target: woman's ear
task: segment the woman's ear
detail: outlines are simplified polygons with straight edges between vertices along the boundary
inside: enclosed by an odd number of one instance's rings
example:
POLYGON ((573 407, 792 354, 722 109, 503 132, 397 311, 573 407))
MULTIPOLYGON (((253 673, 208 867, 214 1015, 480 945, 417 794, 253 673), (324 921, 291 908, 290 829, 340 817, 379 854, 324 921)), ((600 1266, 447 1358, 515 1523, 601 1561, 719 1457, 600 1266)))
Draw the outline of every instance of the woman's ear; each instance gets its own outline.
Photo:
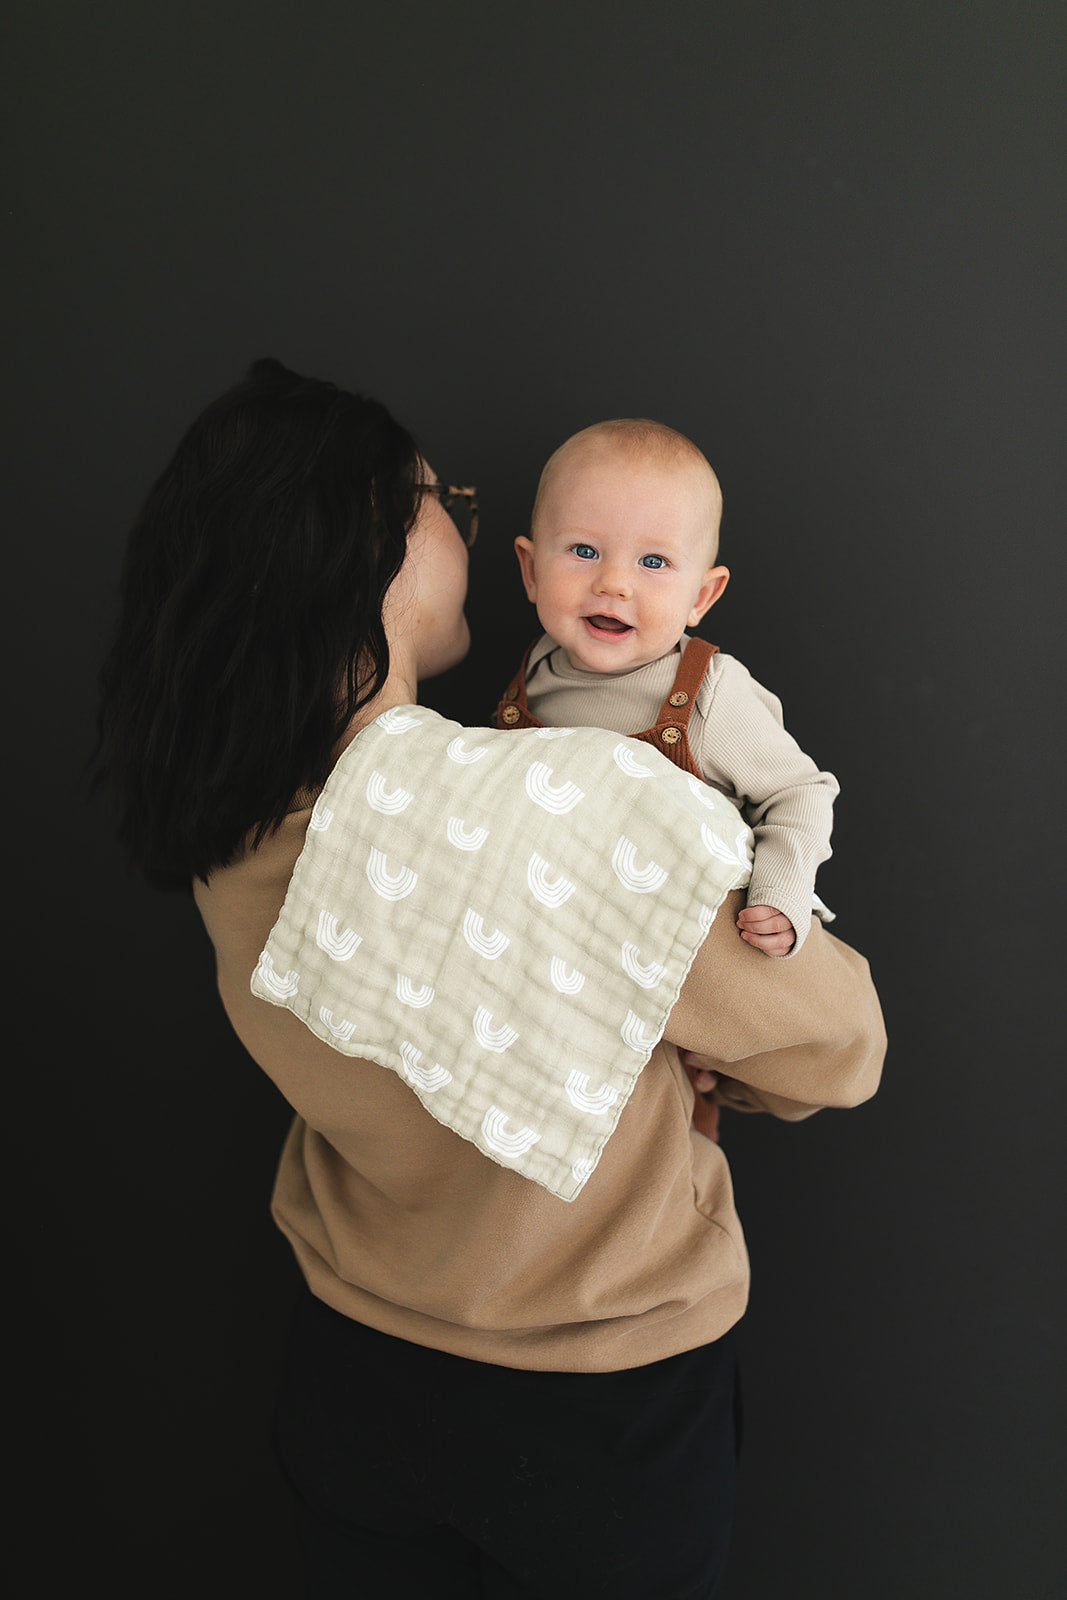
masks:
POLYGON ((531 540, 525 536, 518 536, 515 540, 515 549, 519 561, 523 582, 528 598, 532 603, 536 601, 536 590, 534 546, 531 540))
POLYGON ((693 607, 688 616, 686 626, 695 627, 711 607, 721 596, 729 580, 729 571, 724 565, 707 570, 704 576, 693 607))

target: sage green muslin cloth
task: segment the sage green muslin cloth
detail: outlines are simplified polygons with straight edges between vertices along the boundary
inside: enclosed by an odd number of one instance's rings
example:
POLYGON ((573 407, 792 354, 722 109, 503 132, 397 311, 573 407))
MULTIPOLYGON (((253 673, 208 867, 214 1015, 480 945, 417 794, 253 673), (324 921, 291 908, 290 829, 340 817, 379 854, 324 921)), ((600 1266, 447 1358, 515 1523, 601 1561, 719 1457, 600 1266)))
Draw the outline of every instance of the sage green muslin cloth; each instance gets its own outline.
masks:
POLYGON ((690 965, 725 895, 749 881, 753 837, 732 804, 643 743, 592 727, 505 731, 462 727, 423 706, 394 707, 367 726, 345 750, 320 796, 280 914, 251 981, 255 995, 291 1010, 316 1036, 347 1057, 368 1059, 401 1075, 431 1114, 494 1159, 569 1201, 582 1191, 663 1028, 690 965))

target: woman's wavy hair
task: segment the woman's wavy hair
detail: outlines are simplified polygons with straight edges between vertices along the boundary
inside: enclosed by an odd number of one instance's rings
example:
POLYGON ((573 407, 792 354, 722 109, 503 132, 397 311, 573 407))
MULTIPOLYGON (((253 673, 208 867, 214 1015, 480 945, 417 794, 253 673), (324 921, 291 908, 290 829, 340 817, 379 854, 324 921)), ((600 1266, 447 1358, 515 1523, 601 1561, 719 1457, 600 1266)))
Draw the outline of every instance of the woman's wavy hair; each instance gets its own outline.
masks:
POLYGON ((382 614, 385 595, 402 564, 419 504, 423 465, 416 441, 378 402, 294 373, 266 358, 195 420, 150 493, 131 533, 122 574, 120 611, 115 636, 101 672, 97 746, 89 766, 93 788, 109 787, 117 803, 119 836, 128 857, 158 888, 184 887, 233 861, 247 844, 254 848, 279 826, 301 790, 322 786, 333 763, 332 751, 352 716, 380 691, 390 666, 382 614))

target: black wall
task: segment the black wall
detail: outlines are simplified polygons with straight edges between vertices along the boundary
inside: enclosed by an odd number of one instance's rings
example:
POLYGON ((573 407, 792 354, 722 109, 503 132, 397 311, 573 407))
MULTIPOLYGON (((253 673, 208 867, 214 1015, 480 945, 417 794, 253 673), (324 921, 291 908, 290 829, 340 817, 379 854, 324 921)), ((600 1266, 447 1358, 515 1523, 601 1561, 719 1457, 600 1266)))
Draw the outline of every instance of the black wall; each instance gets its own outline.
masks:
POLYGON ((681 427, 706 449, 726 491, 723 554, 735 576, 707 631, 783 697, 791 729, 842 780, 834 858, 819 878, 842 935, 870 955, 892 1035, 884 1089, 867 1108, 794 1127, 731 1117, 724 1132, 754 1261, 753 1302, 742 1329, 749 1437, 728 1596, 746 1600, 1035 1600, 1063 1592, 1059 1241, 1062 1231, 1062 856, 1055 713, 1063 566, 1064 8, 1051 2, 541 3, 515 16, 490 3, 21 2, 8 6, 4 102, 13 134, 4 230, 16 267, 7 292, 6 642, 10 732, 8 1079, 9 1258, 25 1266, 10 1323, 27 1341, 8 1373, 27 1425, 12 1449, 29 1493, 23 1524, 41 1594, 92 1574, 117 1596, 293 1595, 294 1553, 269 1450, 270 1391, 295 1277, 266 1205, 287 1111, 230 1035, 214 996, 208 946, 187 901, 156 896, 125 875, 101 813, 77 793, 126 527, 188 419, 260 353, 378 395, 417 431, 440 474, 480 484, 484 530, 473 565, 471 661, 432 689, 432 704, 470 721, 482 719, 532 626, 512 554, 544 456, 571 430, 607 415, 648 414, 681 427))

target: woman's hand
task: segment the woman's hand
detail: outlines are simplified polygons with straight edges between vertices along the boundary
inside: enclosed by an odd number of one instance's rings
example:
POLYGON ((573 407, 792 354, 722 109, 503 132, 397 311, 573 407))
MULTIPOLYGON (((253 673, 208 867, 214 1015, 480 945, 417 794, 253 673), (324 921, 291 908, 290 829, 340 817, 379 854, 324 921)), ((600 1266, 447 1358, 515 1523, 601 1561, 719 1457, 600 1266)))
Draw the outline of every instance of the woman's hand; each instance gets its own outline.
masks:
POLYGON ((719 1143, 719 1105, 716 1095, 717 1076, 703 1065, 703 1059, 691 1051, 680 1051, 680 1058, 696 1093, 692 1120, 693 1128, 714 1142, 719 1143))

